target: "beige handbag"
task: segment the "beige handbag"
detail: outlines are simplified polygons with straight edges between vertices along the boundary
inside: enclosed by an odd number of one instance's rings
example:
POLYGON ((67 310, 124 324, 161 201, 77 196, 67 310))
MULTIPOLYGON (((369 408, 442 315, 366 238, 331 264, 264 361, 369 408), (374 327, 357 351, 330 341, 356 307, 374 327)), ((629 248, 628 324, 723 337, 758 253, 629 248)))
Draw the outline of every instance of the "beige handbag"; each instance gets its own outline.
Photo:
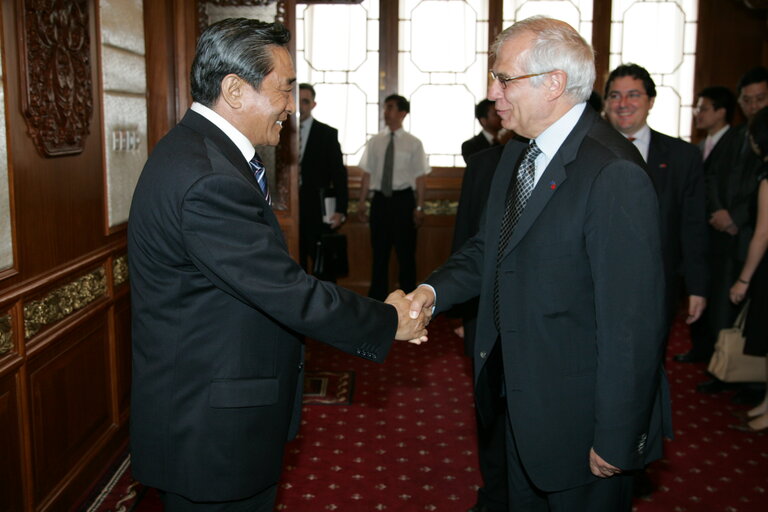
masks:
POLYGON ((743 355, 745 340, 742 333, 748 308, 748 303, 746 303, 737 317, 733 327, 721 330, 708 366, 708 371, 717 378, 725 382, 766 382, 766 357, 743 355))

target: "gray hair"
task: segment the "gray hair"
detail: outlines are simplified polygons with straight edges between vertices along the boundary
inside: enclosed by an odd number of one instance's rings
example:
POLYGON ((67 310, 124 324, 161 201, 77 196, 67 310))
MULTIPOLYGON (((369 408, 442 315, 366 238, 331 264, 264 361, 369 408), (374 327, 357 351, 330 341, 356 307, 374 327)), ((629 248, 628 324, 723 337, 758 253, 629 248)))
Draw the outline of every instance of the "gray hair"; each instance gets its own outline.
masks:
MULTIPOLYGON (((511 38, 525 34, 533 34, 533 41, 530 48, 518 55, 518 62, 525 74, 543 73, 554 70, 561 70, 567 74, 566 92, 577 102, 586 101, 592 92, 596 75, 593 48, 583 39, 575 29, 565 22, 542 16, 534 16, 517 22, 500 33, 492 47, 493 55, 497 57, 501 46, 511 38)), ((543 76, 530 78, 532 86, 539 86, 544 80, 543 76)))
POLYGON ((193 100, 209 107, 213 105, 221 94, 221 83, 224 77, 234 73, 258 90, 264 77, 272 71, 274 66, 271 48, 278 46, 286 46, 290 40, 290 32, 280 23, 268 23, 252 19, 240 18, 228 18, 209 26, 201 35, 197 44, 195 57, 191 69, 191 93, 193 100))

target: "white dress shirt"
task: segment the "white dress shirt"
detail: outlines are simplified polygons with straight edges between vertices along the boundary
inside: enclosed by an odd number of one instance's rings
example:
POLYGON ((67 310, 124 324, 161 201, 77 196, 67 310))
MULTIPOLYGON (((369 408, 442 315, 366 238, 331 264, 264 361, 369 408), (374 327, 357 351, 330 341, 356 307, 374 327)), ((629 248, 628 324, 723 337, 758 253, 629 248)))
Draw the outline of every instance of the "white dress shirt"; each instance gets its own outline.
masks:
POLYGON ((648 157, 651 134, 650 127, 645 123, 642 128, 635 133, 630 135, 625 135, 626 139, 635 138, 631 141, 639 151, 645 162, 648 162, 648 157))
POLYGON ((538 183, 546 168, 565 140, 577 123, 584 111, 587 103, 580 103, 575 105, 565 114, 546 129, 535 139, 537 145, 541 151, 535 161, 535 172, 534 185, 538 183))
POLYGON ((224 132, 240 150, 247 162, 250 162, 256 152, 254 147, 246 136, 220 115, 211 109, 197 102, 193 102, 190 109, 206 118, 224 132))
MULTIPOLYGON (((429 173, 431 169, 428 164, 427 158, 420 140, 401 128, 394 132, 394 156, 392 190, 396 191, 415 187, 416 178, 429 173)), ((369 140, 359 163, 359 167, 370 176, 370 190, 380 191, 386 149, 389 142, 391 132, 388 128, 374 136, 369 140)))

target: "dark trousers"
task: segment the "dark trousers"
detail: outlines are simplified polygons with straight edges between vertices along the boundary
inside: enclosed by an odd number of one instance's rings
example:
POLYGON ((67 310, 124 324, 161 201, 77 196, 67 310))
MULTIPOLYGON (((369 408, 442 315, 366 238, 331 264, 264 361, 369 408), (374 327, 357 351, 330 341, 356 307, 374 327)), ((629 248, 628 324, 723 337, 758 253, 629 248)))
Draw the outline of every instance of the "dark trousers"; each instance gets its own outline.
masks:
MULTIPOLYGON (((486 507, 489 512, 506 512, 508 508, 507 467, 507 457, 505 443, 506 418, 505 407, 501 406, 485 425, 477 413, 478 447, 478 453, 479 467, 484 485, 478 489, 477 504, 486 507)), ((500 397, 499 401, 505 400, 500 397)))
POLYGON ((737 241, 735 237, 710 229, 710 288, 707 299, 707 306, 701 318, 691 326, 690 330, 692 345, 692 353, 705 358, 711 357, 720 330, 732 326, 738 314, 739 308, 730 302, 729 293, 741 270, 742 262, 737 260, 737 241))
POLYGON ((180 495, 167 492, 160 492, 160 496, 164 506, 164 512, 273 512, 277 493, 277 483, 253 496, 242 500, 222 502, 194 502, 180 495))
MULTIPOLYGON (((510 421, 507 421, 506 433, 508 462, 509 510, 519 512, 629 512, 632 507, 632 489, 633 479, 631 474, 621 474, 609 478, 599 479, 590 484, 555 492, 544 492, 534 486, 521 463, 510 421)), ((588 463, 589 454, 585 453, 585 467, 588 463)))
POLYGON ((412 219, 416 201, 411 188, 400 191, 394 191, 389 199, 379 192, 374 193, 370 211, 370 231, 372 251, 372 271, 369 297, 383 301, 389 293, 389 258, 393 245, 397 254, 399 269, 399 287, 407 293, 416 287, 416 229, 412 219))

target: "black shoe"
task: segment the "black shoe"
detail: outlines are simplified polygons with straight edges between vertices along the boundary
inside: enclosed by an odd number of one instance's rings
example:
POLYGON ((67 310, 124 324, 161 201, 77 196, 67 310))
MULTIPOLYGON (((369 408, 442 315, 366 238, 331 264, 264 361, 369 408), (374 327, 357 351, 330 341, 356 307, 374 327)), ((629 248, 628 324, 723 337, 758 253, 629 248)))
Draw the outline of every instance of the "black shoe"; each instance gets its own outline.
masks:
POLYGON ((477 504, 466 511, 469 512, 489 512, 489 510, 486 506, 477 504))
POLYGON ((697 353, 692 350, 683 354, 678 354, 673 357, 674 361, 682 363, 694 363, 707 362, 710 358, 702 354, 697 353))
POLYGON ((765 395, 764 390, 744 388, 736 392, 731 399, 731 403, 742 405, 756 405, 762 401, 765 395))
POLYGON ((712 380, 700 383, 696 387, 696 391, 700 393, 709 394, 715 394, 724 391, 730 387, 727 384, 717 379, 712 379, 712 380))

